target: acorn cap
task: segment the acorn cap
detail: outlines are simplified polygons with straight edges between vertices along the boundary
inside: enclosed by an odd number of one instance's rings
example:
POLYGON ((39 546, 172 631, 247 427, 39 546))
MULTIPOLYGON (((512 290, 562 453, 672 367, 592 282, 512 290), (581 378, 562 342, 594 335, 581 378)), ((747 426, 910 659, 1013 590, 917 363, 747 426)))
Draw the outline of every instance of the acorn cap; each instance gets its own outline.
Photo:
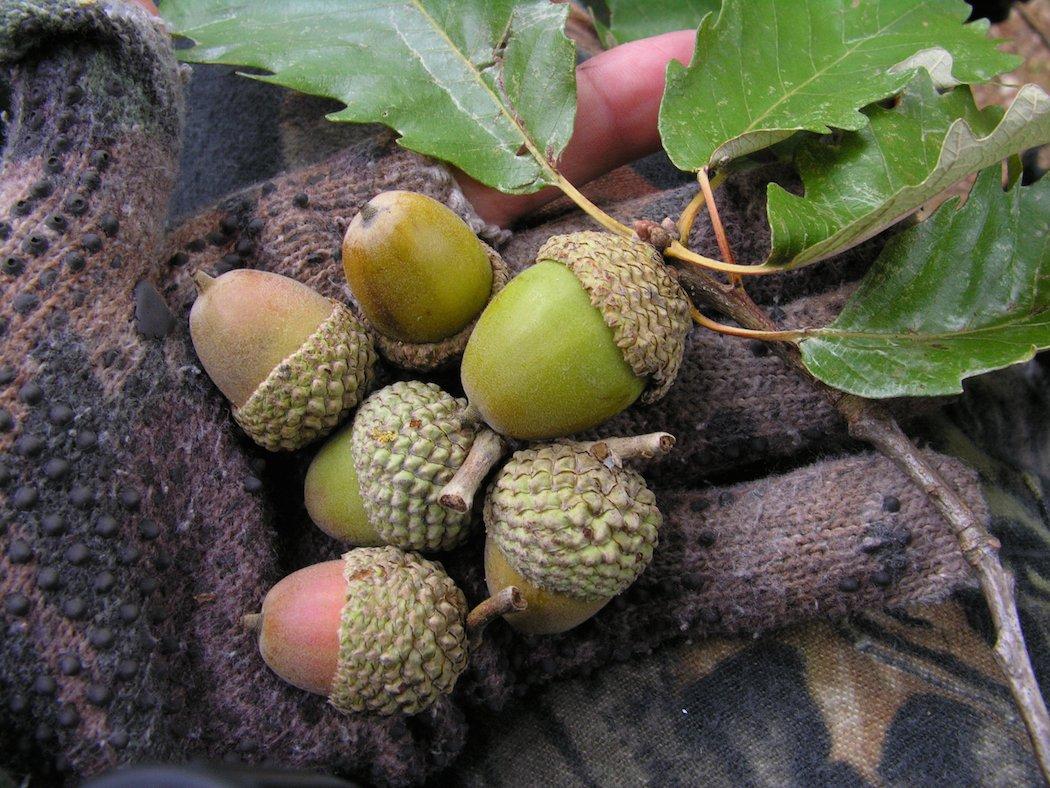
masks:
MULTIPOLYGON (((460 331, 452 336, 438 342, 426 343, 410 343, 385 336, 380 331, 375 331, 375 341, 382 356, 401 368, 418 371, 430 371, 441 368, 461 357, 481 312, 478 316, 460 331)), ((489 297, 489 302, 511 279, 511 271, 498 252, 479 240, 491 263, 493 272, 492 287, 489 297)))
POLYGON ((468 608, 463 594, 439 564, 389 546, 354 550, 345 554, 346 602, 341 613, 338 662, 329 700, 339 710, 347 713, 367 711, 385 715, 417 713, 431 706, 440 695, 449 693, 467 664, 469 647, 465 625, 468 608))
POLYGON ((241 407, 233 410, 235 420, 253 440, 268 450, 295 450, 330 432, 365 395, 373 379, 376 356, 371 338, 364 326, 347 307, 332 300, 333 310, 301 347, 275 368, 241 407))
POLYGON ((650 381, 641 399, 647 403, 661 399, 674 382, 684 354, 685 337, 692 325, 688 297, 661 259, 659 252, 649 244, 607 233, 587 231, 550 237, 538 252, 536 261, 549 260, 561 263, 572 270, 590 296, 591 303, 601 312, 628 364, 637 375, 650 381))
POLYGON ((365 513, 383 543, 416 550, 445 550, 457 546, 468 534, 471 514, 452 511, 442 506, 439 501, 442 490, 462 465, 482 424, 479 414, 462 399, 455 399, 435 384, 414 381, 394 383, 376 392, 365 401, 355 416, 351 438, 351 451, 359 480, 365 513))
POLYGON ((493 481, 485 503, 484 516, 487 532, 512 568, 540 589, 564 594, 582 600, 597 600, 614 596, 629 586, 650 563, 662 520, 654 495, 637 472, 624 467, 616 455, 606 455, 602 461, 582 444, 556 444, 516 452, 493 481))

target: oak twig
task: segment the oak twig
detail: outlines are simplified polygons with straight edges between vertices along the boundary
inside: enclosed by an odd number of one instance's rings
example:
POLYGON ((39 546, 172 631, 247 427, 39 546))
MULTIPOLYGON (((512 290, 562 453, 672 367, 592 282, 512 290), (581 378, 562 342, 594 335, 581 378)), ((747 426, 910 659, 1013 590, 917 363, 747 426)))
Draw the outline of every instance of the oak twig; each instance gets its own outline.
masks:
MULTIPOLYGON (((871 444, 892 461, 926 494, 944 518, 955 535, 966 559, 976 572, 996 628, 995 660, 1005 675, 1028 732, 1044 778, 1050 783, 1050 716, 1033 671, 1020 625, 1015 599, 1013 575, 1004 568, 997 555, 999 544, 959 495, 907 437, 891 415, 877 402, 841 392, 815 379, 804 366, 797 346, 791 342, 779 341, 770 344, 771 349, 789 366, 802 374, 821 392, 846 420, 850 434, 871 444)), ((774 333, 778 328, 741 288, 727 289, 711 275, 695 266, 678 266, 679 277, 693 297, 750 330, 774 333)))
POLYGON ((439 498, 440 505, 450 510, 462 513, 468 512, 472 508, 475 495, 485 477, 502 457, 508 448, 503 438, 491 430, 483 429, 477 436, 465 460, 449 482, 442 488, 439 498))
POLYGON ((667 454, 674 447, 676 440, 674 436, 665 432, 656 432, 635 436, 605 438, 593 441, 582 442, 577 445, 594 456, 598 461, 603 461, 611 456, 620 460, 649 459, 667 454))
POLYGON ((504 588, 494 595, 487 598, 480 603, 469 612, 466 619, 466 629, 473 648, 479 643, 484 629, 497 618, 508 613, 525 611, 527 605, 524 597, 519 589, 513 585, 504 588))

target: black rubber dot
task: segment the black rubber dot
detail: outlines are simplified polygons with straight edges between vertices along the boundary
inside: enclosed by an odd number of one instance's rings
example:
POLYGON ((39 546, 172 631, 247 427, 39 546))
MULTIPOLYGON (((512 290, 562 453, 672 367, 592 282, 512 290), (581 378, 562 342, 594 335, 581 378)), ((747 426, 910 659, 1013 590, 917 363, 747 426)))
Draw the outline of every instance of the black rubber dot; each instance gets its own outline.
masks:
POLYGON ((54 590, 58 588, 60 584, 60 578, 58 570, 53 567, 43 567, 37 572, 36 583, 38 587, 44 590, 54 590))
POLYGON ((144 539, 151 540, 156 539, 160 534, 160 528, 156 522, 152 520, 145 520, 140 523, 139 530, 144 539))
POLYGON ((34 256, 38 256, 46 252, 49 247, 49 241, 43 236, 34 234, 27 237, 23 244, 23 251, 34 256))
POLYGON ((714 625, 721 621, 721 614, 716 608, 706 608, 701 611, 701 618, 703 622, 709 625, 714 625))
POLYGON ((85 692, 85 696, 90 703, 96 706, 104 706, 109 703, 112 697, 112 693, 108 687, 100 684, 89 684, 85 692))
POLYGON ((31 201, 25 199, 16 201, 12 208, 12 214, 17 217, 20 217, 28 215, 32 209, 31 201))
POLYGON ((107 514, 103 514, 96 522, 95 527, 95 532, 102 536, 107 537, 114 535, 118 529, 118 524, 115 518, 107 514))
POLYGON ((20 617, 26 615, 29 610, 29 601, 27 597, 20 593, 8 594, 5 600, 5 609, 9 614, 20 617))
POLYGON ((876 586, 882 588, 889 586, 892 580, 891 575, 887 571, 879 569, 871 575, 871 582, 876 586))
POLYGON ((899 512, 901 507, 900 500, 894 496, 886 496, 883 498, 882 507, 883 511, 891 513, 899 512))
POLYGON ((703 547, 708 548, 714 545, 716 540, 715 534, 707 530, 703 530, 697 536, 698 544, 703 547))
POLYGON ((41 519, 41 529, 46 535, 53 536, 60 535, 66 531, 66 526, 65 522, 61 516, 57 514, 48 514, 41 519))
POLYGON ((29 313, 35 309, 39 304, 39 297, 32 293, 21 292, 17 294, 12 300, 12 308, 19 314, 24 315, 29 313))
POLYGON ((225 216, 220 219, 219 225, 221 232, 228 236, 236 232, 239 225, 237 219, 231 216, 225 216))
POLYGON ((81 187, 86 191, 90 193, 98 189, 101 184, 101 177, 98 171, 93 169, 88 169, 83 174, 80 181, 81 187))
POLYGON ((104 627, 89 628, 88 635, 88 640, 91 645, 97 649, 108 649, 114 643, 114 636, 111 629, 104 627))
POLYGON ((318 265, 324 262, 326 256, 326 252, 314 252, 307 256, 306 263, 310 265, 318 265))
POLYGON ((93 449, 97 446, 97 436, 92 430, 82 430, 77 432, 75 443, 76 447, 82 451, 89 451, 93 449))
POLYGON ((235 253, 230 253, 223 256, 220 261, 222 265, 226 266, 231 270, 240 266, 242 261, 241 256, 235 253))
POLYGON ((213 269, 213 276, 219 277, 233 270, 238 267, 236 264, 232 264, 224 259, 215 265, 213 269))
POLYGON ((102 240, 100 236, 94 233, 85 233, 81 240, 82 246, 88 251, 94 253, 102 249, 102 240))
POLYGON ((124 488, 119 493, 119 500, 123 507, 130 510, 137 510, 141 502, 141 496, 139 492, 132 488, 124 488))
POLYGON ((84 485, 76 485, 69 492, 69 500, 72 505, 78 508, 83 509, 90 507, 94 502, 95 498, 95 494, 94 490, 84 485))
POLYGON ((109 153, 104 150, 97 150, 92 152, 90 159, 90 164, 97 169, 103 172, 110 162, 111 158, 109 153))
POLYGON ((0 432, 8 432, 13 428, 14 424, 13 418, 9 412, 3 409, 0 409, 0 432))
POLYGON ((19 713, 24 711, 28 708, 29 702, 27 697, 20 693, 12 693, 8 699, 8 706, 9 710, 15 713, 19 713))
POLYGON ((139 614, 140 610, 138 605, 131 603, 124 603, 119 607, 118 612, 120 619, 126 623, 130 623, 136 620, 139 614))
POLYGON ((19 509, 29 509, 36 505, 39 497, 37 489, 33 487, 26 486, 18 488, 12 497, 12 502, 15 507, 19 509))
POLYGON ((116 580, 115 576, 111 572, 103 571, 96 576, 93 581, 93 589, 97 592, 102 593, 106 593, 114 587, 116 580))
POLYGON ((11 225, 6 222, 0 222, 0 240, 6 240, 10 237, 11 233, 11 225))
POLYGON ((260 492, 263 488, 263 484, 261 480, 254 476, 248 476, 245 480, 243 486, 245 490, 250 493, 255 493, 260 492))
POLYGON ((110 745, 116 749, 124 749, 129 743, 130 739, 128 733, 122 730, 118 730, 111 733, 107 740, 110 745))
POLYGON ((82 254, 75 252, 68 252, 63 259, 64 264, 72 271, 79 271, 83 269, 85 265, 85 259, 82 254))
POLYGON ((53 741, 55 737, 55 733, 51 727, 44 723, 40 723, 36 728, 34 735, 37 741, 43 744, 53 741))
POLYGON ((57 174, 62 172, 63 166, 61 158, 57 156, 50 156, 45 163, 45 170, 52 174, 57 174))
POLYGON ((273 193, 277 190, 277 186, 269 181, 262 184, 260 188, 260 192, 264 195, 268 195, 273 193))
POLYGON ((74 727, 79 723, 80 715, 74 706, 70 704, 64 704, 59 710, 56 716, 57 721, 60 726, 67 728, 74 727))
POLYGON ((206 243, 203 238, 196 238, 187 243, 186 250, 192 253, 198 253, 204 250, 206 243))
POLYGON ((49 269, 42 272, 39 277, 38 280, 39 287, 45 289, 49 288, 56 280, 58 276, 58 272, 54 269, 49 269))
POLYGON ((27 562, 31 559, 33 554, 30 546, 26 541, 17 539, 12 541, 8 547, 7 556, 10 561, 15 564, 22 564, 27 562))
POLYGON ((68 220, 61 214, 54 213, 56 214, 50 214, 45 220, 45 225, 49 228, 57 232, 64 232, 68 227, 68 220))
POLYGON ((17 373, 13 366, 4 366, 0 368, 0 385, 8 385, 15 380, 17 373))
POLYGON ((37 405, 43 398, 43 390, 37 383, 30 381, 25 384, 19 389, 18 396, 21 401, 29 405, 37 405))
POLYGON ((168 263, 173 267, 180 267, 184 265, 188 262, 188 255, 183 252, 177 252, 170 257, 168 263))
POLYGON ((73 597, 64 601, 62 607, 62 614, 67 618, 74 620, 79 620, 83 618, 87 611, 87 604, 81 597, 73 597))
POLYGON ((57 118, 57 127, 60 132, 66 132, 71 128, 75 121, 75 115, 73 112, 66 110, 59 114, 57 118))
POLYGON ((118 562, 124 565, 129 565, 137 561, 140 555, 140 551, 132 545, 125 545, 118 550, 117 558, 118 562))
POLYGON ((244 238, 237 243, 235 249, 236 253, 243 258, 251 255, 254 249, 254 245, 251 240, 244 238))
POLYGON ((859 588, 859 583, 856 578, 849 577, 851 578, 845 578, 839 582, 837 587, 839 591, 846 593, 851 593, 856 592, 859 588))
POLYGON ((147 575, 148 576, 143 576, 138 579, 138 587, 143 594, 148 595, 153 593, 159 588, 159 581, 155 577, 147 575))
POLYGON ((246 232, 251 235, 257 235, 262 232, 265 226, 265 222, 259 218, 254 218, 246 225, 246 232))
POLYGON ((109 237, 114 237, 117 233, 119 229, 119 221, 112 213, 106 213, 101 216, 99 220, 99 228, 109 237))
POLYGON ((213 231, 206 236, 208 242, 214 246, 223 246, 227 240, 225 236, 219 231, 213 231))
POLYGON ((87 209, 87 199, 82 195, 78 194, 74 194, 66 198, 63 204, 64 210, 76 216, 83 215, 87 209))
MULTIPOLYGON (((15 475, 11 469, 4 465, 0 465, 0 486, 6 485, 15 475)), ((2 532, 2 527, 0 527, 0 532, 2 532)))
POLYGON ((73 410, 68 405, 62 404, 52 405, 48 412, 48 419, 53 425, 62 426, 72 421, 74 414, 73 410))
POLYGON ((71 654, 67 654, 60 657, 58 664, 59 671, 66 676, 76 675, 81 671, 82 667, 79 658, 71 654))
POLYGON ((167 619, 169 615, 167 611, 162 605, 155 604, 148 607, 146 613, 148 620, 152 623, 159 623, 167 619))
POLYGON ((75 104, 82 100, 84 96, 83 88, 75 84, 67 87, 64 92, 64 98, 68 104, 75 104))
POLYGON ((309 198, 307 194, 300 192, 293 196, 292 203, 296 208, 306 208, 309 204, 309 198))
POLYGON ((53 695, 57 689, 57 684, 53 678, 45 675, 41 675, 36 678, 33 685, 33 690, 36 694, 45 695, 53 695))
POLYGON ((0 269, 6 274, 10 276, 18 276, 23 272, 25 267, 23 262, 20 258, 13 256, 6 256, 0 264, 0 269))
POLYGON ((730 505, 734 502, 734 495, 728 491, 724 491, 719 494, 718 499, 719 505, 724 507, 730 505))
POLYGON ((118 662, 115 671, 115 675, 117 678, 125 681, 134 678, 138 671, 138 662, 132 659, 123 659, 118 662))
POLYGON ((42 178, 34 183, 30 188, 30 196, 36 199, 42 199, 51 195, 53 190, 53 184, 48 178, 42 178))
POLYGON ((91 556, 90 549, 83 543, 78 542, 71 545, 65 552, 65 559, 70 563, 74 565, 81 565, 89 561, 91 556))
POLYGON ((46 445, 46 440, 39 435, 23 435, 17 442, 15 448, 17 453, 26 457, 33 457, 39 455, 46 445))

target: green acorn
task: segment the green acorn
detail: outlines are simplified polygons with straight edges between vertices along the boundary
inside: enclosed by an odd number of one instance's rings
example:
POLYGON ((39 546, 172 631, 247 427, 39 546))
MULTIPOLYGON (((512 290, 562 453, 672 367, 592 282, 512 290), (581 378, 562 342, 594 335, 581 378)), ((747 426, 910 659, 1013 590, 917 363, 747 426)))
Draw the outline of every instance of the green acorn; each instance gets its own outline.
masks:
POLYGON ((351 425, 331 438, 311 463, 305 482, 305 503, 314 522, 331 536, 359 546, 389 544, 420 551, 448 550, 460 544, 469 533, 471 502, 460 499, 455 511, 440 504, 442 490, 462 467, 483 476, 498 460, 504 448, 501 439, 486 427, 477 412, 462 399, 454 398, 432 383, 412 381, 395 383, 374 393, 362 404, 351 425))
POLYGON ((634 582, 651 561, 662 519, 655 497, 638 473, 622 465, 625 460, 664 453, 672 447, 675 439, 664 432, 632 438, 619 438, 589 443, 554 444, 516 452, 497 475, 488 492, 483 512, 486 526, 485 571, 490 594, 510 586, 519 588, 527 604, 526 611, 506 616, 516 629, 528 634, 548 634, 565 631, 588 619, 634 582))
POLYGON ((259 270, 235 269, 215 279, 200 271, 194 277, 199 293, 189 315, 193 345, 207 374, 232 404, 234 419, 256 443, 271 451, 297 449, 330 432, 363 397, 372 381, 377 358, 368 331, 346 307, 289 278, 259 270))
POLYGON ((664 395, 677 375, 691 322, 688 298, 652 245, 606 233, 581 232, 549 238, 537 255, 536 264, 522 272, 494 297, 479 319, 463 355, 461 378, 469 400, 497 432, 519 439, 534 440, 569 435, 596 426, 631 405, 638 398, 651 403, 664 395))

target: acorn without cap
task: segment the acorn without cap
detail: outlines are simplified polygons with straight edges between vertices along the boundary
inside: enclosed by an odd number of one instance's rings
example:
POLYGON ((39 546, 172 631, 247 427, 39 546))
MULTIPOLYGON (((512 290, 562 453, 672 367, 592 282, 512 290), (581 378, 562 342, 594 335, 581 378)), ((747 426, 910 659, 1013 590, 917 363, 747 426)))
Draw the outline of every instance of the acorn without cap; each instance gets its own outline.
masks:
POLYGON ((372 394, 360 407, 352 423, 328 440, 311 463, 305 481, 305 501, 310 516, 319 527, 333 537, 360 546, 391 544, 407 549, 427 551, 451 549, 461 543, 469 533, 470 516, 468 504, 459 511, 449 510, 438 503, 443 488, 463 466, 485 475, 503 453, 503 441, 485 426, 478 413, 463 400, 450 396, 435 384, 408 381, 395 383, 372 394))
POLYGON ((587 443, 553 444, 516 452, 494 479, 487 494, 484 511, 486 529, 485 572, 490 594, 510 586, 519 588, 527 604, 526 611, 508 614, 506 619, 517 629, 528 634, 550 634, 568 630, 588 619, 633 583, 651 562, 662 520, 655 497, 639 474, 622 464, 626 460, 663 454, 673 446, 674 438, 664 432, 629 438, 613 438, 587 443))
POLYGON ((341 248, 346 279, 366 321, 374 328, 380 352, 396 364, 409 369, 431 370, 459 357, 477 318, 494 293, 505 285, 510 274, 500 255, 481 241, 458 215, 441 203, 425 195, 407 191, 389 191, 378 194, 363 206, 347 228, 341 248))
POLYGON ((265 663, 284 680, 306 691, 328 696, 332 704, 343 713, 371 712, 383 715, 418 713, 452 690, 483 627, 500 614, 525 606, 516 589, 510 588, 469 611, 463 594, 439 564, 393 547, 356 548, 339 559, 309 566, 284 578, 267 593, 260 613, 244 616, 244 624, 258 631, 258 645, 265 663))
POLYGON ((463 354, 461 377, 466 396, 496 431, 517 439, 533 440, 564 436, 595 427, 639 399, 649 403, 662 397, 675 379, 684 353, 684 341, 691 324, 688 298, 651 245, 598 231, 551 237, 538 252, 535 264, 515 277, 484 309, 463 354))
POLYGON ((371 339, 361 322, 344 306, 289 278, 259 270, 237 269, 215 279, 200 271, 194 277, 199 293, 190 313, 191 336, 198 356, 210 378, 232 404, 235 420, 255 442, 270 450, 294 450, 329 432, 364 396, 372 380, 376 358, 371 339))

